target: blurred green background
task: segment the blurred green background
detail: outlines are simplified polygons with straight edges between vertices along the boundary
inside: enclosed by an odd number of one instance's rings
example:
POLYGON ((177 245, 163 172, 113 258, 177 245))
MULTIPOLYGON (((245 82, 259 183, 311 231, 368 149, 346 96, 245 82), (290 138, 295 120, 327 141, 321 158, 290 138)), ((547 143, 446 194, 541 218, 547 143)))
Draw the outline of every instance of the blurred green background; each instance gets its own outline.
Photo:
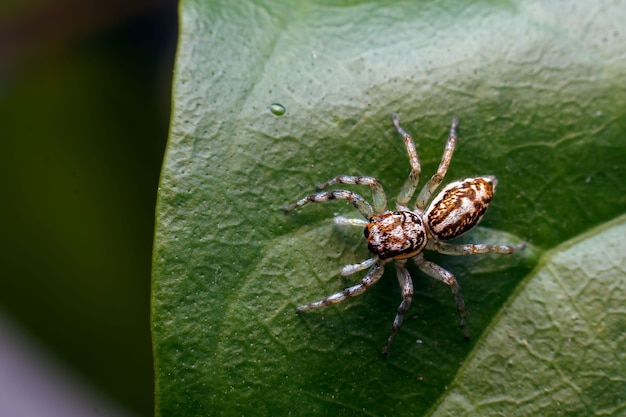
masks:
POLYGON ((169 121, 170 89, 177 29, 176 2, 172 0, 144 0, 103 2, 70 0, 11 0, 0 5, 0 175, 3 193, 0 208, 0 232, 2 236, 0 294, 0 314, 15 322, 64 364, 135 415, 153 414, 153 379, 149 324, 149 302, 151 251, 156 190, 169 121))

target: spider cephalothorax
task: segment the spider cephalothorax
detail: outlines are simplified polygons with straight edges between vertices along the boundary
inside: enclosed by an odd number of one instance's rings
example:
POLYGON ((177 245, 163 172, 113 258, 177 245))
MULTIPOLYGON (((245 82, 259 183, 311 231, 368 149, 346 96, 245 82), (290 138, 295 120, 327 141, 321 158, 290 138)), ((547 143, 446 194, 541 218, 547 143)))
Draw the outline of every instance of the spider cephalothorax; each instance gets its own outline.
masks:
POLYGON ((383 259, 391 258, 395 259, 408 258, 415 255, 423 250, 427 241, 425 228, 421 218, 419 215, 410 211, 398 211, 392 212, 388 211, 379 215, 375 215, 371 217, 364 230, 364 234, 368 241, 368 248, 372 254, 376 255, 383 259))
POLYGON ((396 211, 386 211, 386 196, 382 186, 376 178, 364 176, 338 176, 328 182, 317 185, 318 190, 337 183, 344 184, 369 185, 372 191, 373 201, 371 205, 360 195, 348 190, 335 190, 312 194, 284 208, 286 212, 309 203, 340 199, 349 201, 367 220, 336 217, 336 224, 365 225, 364 233, 368 243, 368 249, 375 256, 359 264, 345 266, 342 271, 343 276, 370 268, 360 283, 316 302, 298 307, 297 312, 330 305, 361 294, 379 280, 383 273, 385 264, 394 259, 403 299, 392 326, 392 330, 382 353, 387 353, 413 298, 413 284, 405 264, 410 257, 425 274, 450 286, 455 299, 460 317, 460 324, 465 337, 469 338, 465 320, 466 312, 465 305, 458 283, 452 274, 438 265, 424 259, 422 252, 426 249, 450 255, 466 255, 484 253, 509 254, 523 248, 523 244, 517 246, 480 244, 453 245, 444 241, 456 238, 476 226, 485 213, 493 196, 497 182, 494 176, 486 176, 457 180, 447 185, 428 203, 433 193, 441 183, 448 169, 456 143, 457 118, 453 120, 448 140, 438 170, 420 191, 412 210, 407 206, 417 187, 421 173, 421 168, 413 140, 399 125, 397 115, 393 113, 392 118, 396 128, 403 138, 409 157, 411 171, 396 200, 396 211))

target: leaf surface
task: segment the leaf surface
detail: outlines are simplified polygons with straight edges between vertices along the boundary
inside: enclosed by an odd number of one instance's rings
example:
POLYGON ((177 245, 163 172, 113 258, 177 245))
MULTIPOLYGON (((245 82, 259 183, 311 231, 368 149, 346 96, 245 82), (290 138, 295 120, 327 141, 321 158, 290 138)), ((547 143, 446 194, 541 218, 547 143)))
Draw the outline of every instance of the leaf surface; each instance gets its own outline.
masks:
POLYGON ((626 290, 623 285, 626 272, 626 216, 621 217, 551 251, 544 256, 545 262, 527 278, 498 317, 493 320, 493 326, 468 359, 456 380, 434 412, 434 416, 495 415, 509 415, 526 416, 567 414, 572 415, 622 415, 626 409, 622 394, 626 391, 626 379, 624 372, 626 361, 626 290))
MULTIPOLYGON (((353 207, 339 202, 311 205, 285 215, 280 208, 314 191, 314 185, 340 174, 376 176, 384 185, 391 205, 409 171, 406 152, 389 116, 398 111, 403 127, 415 136, 425 179, 437 169, 452 117, 460 118, 459 142, 446 180, 488 174, 499 178, 497 194, 481 227, 465 239, 490 243, 527 241, 530 249, 515 256, 446 257, 428 253, 427 257, 453 272, 462 286, 469 311, 469 328, 476 341, 500 317, 509 297, 516 297, 542 253, 626 212, 626 107, 622 87, 626 81, 626 49, 621 28, 625 12, 610 2, 578 2, 574 5, 535 2, 477 3, 442 1, 425 4, 378 2, 258 2, 235 3, 183 1, 170 139, 160 185, 154 257, 153 320, 158 415, 324 415, 423 415, 438 403, 476 345, 463 340, 451 291, 411 268, 416 290, 412 307, 387 359, 379 356, 401 297, 392 267, 367 294, 332 307, 296 315, 295 306, 317 300, 355 283, 361 276, 340 278, 340 267, 369 257, 360 229, 333 225, 332 215, 357 216, 353 207), (276 103, 286 108, 284 115, 276 115, 276 103)), ((357 186, 349 187, 371 199, 370 191, 357 186)), ((490 369, 482 369, 482 379, 489 378, 490 369)))

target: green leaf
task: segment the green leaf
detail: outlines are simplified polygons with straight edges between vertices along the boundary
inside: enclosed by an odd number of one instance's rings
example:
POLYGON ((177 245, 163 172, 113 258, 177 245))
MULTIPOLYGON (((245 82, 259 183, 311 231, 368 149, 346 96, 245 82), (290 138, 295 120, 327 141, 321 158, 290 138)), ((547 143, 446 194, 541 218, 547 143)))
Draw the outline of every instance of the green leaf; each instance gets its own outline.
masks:
MULTIPOLYGON (((626 97, 621 93, 626 81, 626 49, 621 28, 626 12, 608 2, 578 2, 574 5, 522 2, 494 4, 447 1, 416 3, 247 2, 243 3, 184 1, 181 5, 181 31, 175 79, 171 133, 159 191, 154 255, 153 326, 158 416, 323 414, 420 415, 435 406, 470 355, 476 356, 477 343, 463 340, 453 299, 448 288, 411 268, 416 290, 411 309, 387 359, 379 357, 401 297, 392 267, 368 293, 332 307, 295 314, 295 306, 316 300, 358 282, 359 276, 340 278, 341 265, 363 261, 368 255, 360 229, 333 225, 333 214, 356 215, 352 206, 335 202, 307 206, 285 215, 280 208, 314 191, 313 185, 341 174, 379 177, 392 203, 409 171, 406 152, 389 116, 398 111, 402 125, 415 136, 425 178, 437 169, 452 117, 460 118, 459 142, 446 180, 485 174, 496 175, 500 185, 484 222, 467 240, 486 243, 527 241, 531 246, 523 253, 510 256, 453 257, 426 255, 458 276, 469 311, 469 328, 476 341, 492 329, 509 297, 517 296, 541 253, 626 212, 626 97), (277 116, 276 103, 286 110, 277 116)), ((482 368, 476 378, 489 379, 491 370, 482 368)), ((351 187, 369 199, 369 190, 351 187)))
POLYGON ((624 371, 626 363, 626 292, 624 285, 626 270, 626 215, 616 220, 561 246, 546 254, 541 266, 524 281, 510 302, 494 320, 494 325, 468 358, 462 370, 433 414, 437 416, 492 415, 506 415, 527 416, 567 414, 572 415, 623 415, 626 410, 623 395, 626 390, 624 371))

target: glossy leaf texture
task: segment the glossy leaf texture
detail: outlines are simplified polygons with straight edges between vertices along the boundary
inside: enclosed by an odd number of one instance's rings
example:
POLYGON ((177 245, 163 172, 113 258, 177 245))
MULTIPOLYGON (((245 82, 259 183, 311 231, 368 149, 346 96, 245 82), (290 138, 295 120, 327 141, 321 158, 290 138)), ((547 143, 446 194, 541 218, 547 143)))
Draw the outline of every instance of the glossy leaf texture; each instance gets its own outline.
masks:
POLYGON ((480 342, 434 412, 434 416, 505 415, 531 416, 542 415, 623 415, 626 407, 622 397, 626 389, 626 379, 622 376, 626 359, 626 289, 623 284, 626 273, 626 255, 623 250, 626 240, 626 216, 621 217, 551 251, 545 257, 545 263, 526 279, 512 298, 512 302, 503 309, 484 339, 480 342), (484 370, 489 370, 491 377, 485 379, 484 370))
MULTIPOLYGON (((152 309, 158 415, 423 415, 445 406, 450 384, 463 388, 464 372, 483 349, 500 349, 487 343, 505 313, 542 275, 532 267, 546 267, 565 242, 626 213, 626 95, 626 44, 622 27, 626 12, 613 2, 368 2, 205 2, 188 0, 181 3, 181 22, 170 137, 160 185, 155 242, 152 309), (339 277, 342 265, 359 262, 369 256, 360 228, 334 225, 333 215, 359 216, 352 206, 339 202, 310 205, 285 215, 280 208, 314 191, 314 185, 340 174, 376 176, 384 185, 391 206, 409 172, 407 154, 389 116, 398 111, 402 125, 415 137, 425 180, 437 169, 452 118, 460 118, 459 142, 445 181, 479 175, 495 175, 498 179, 497 193, 481 226, 462 240, 488 243, 529 242, 526 252, 510 256, 454 257, 426 254, 458 277, 467 302, 472 342, 465 342, 459 329, 456 308, 449 289, 411 267, 415 288, 412 307, 387 359, 379 356, 401 297, 392 266, 377 285, 359 297, 328 308, 295 314, 296 306, 316 300, 358 282, 361 276, 339 277)), ((517 341, 538 330, 520 316, 511 331, 517 341)), ((482 381, 497 376, 502 369, 477 365, 470 380, 482 381)), ((613 285, 623 288, 624 271, 613 276, 613 285)), ((548 336, 564 343, 569 334, 554 332, 548 336)), ((372 198, 367 187, 347 187, 372 198)), ((546 304, 553 295, 539 291, 546 304)), ((617 325, 612 337, 624 337, 617 325)), ((615 359, 624 368, 624 356, 615 359)))

